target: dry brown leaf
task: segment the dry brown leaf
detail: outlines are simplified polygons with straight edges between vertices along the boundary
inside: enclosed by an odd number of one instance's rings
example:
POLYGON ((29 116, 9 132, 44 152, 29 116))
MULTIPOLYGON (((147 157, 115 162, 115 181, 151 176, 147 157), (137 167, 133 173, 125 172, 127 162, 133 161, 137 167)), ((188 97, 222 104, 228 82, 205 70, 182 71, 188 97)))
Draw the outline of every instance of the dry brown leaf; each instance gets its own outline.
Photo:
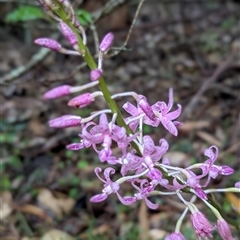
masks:
POLYGON ((173 164, 175 166, 184 165, 182 166, 187 166, 189 165, 189 161, 190 159, 188 155, 184 153, 176 151, 172 151, 167 153, 164 155, 164 158, 168 158, 172 165, 173 164))
POLYGON ((169 212, 161 212, 159 213, 151 214, 149 218, 149 223, 151 227, 151 228, 160 229, 160 227, 163 221, 164 221, 169 218, 170 214, 173 214, 169 212))
POLYGON ((187 121, 185 122, 181 125, 178 127, 180 131, 187 132, 189 132, 196 129, 199 130, 199 129, 208 128, 210 126, 210 122, 208 121, 187 121))
POLYGON ((62 214, 65 213, 65 214, 69 212, 73 207, 75 204, 75 200, 74 200, 70 198, 59 199, 55 198, 51 192, 47 189, 41 189, 39 192, 37 199, 39 204, 44 208, 45 208, 51 211, 58 217, 62 217, 62 214))
POLYGON ((62 209, 63 213, 67 214, 68 213, 71 211, 75 204, 75 200, 71 198, 63 198, 65 199, 60 199, 56 200, 58 201, 58 206, 62 209))
POLYGON ((167 234, 167 232, 163 230, 159 229, 151 229, 149 232, 149 236, 150 236, 152 240, 158 240, 164 238, 167 234))
POLYGON ((52 219, 41 209, 39 207, 29 204, 24 204, 26 205, 16 207, 19 211, 29 214, 34 215, 40 218, 41 219, 42 219, 49 223, 53 223, 52 219))
POLYGON ((217 145, 216 146, 221 148, 223 144, 222 142, 214 137, 210 134, 206 132, 202 131, 197 131, 196 135, 208 143, 213 145, 217 145))
POLYGON ((236 212, 240 215, 240 199, 233 193, 228 192, 224 194, 226 195, 226 197, 229 201, 236 212))
POLYGON ((222 159, 229 154, 232 153, 236 152, 239 148, 240 146, 240 141, 239 141, 233 145, 229 148, 220 154, 219 153, 219 158, 223 158, 222 159))
POLYGON ((138 216, 140 225, 141 233, 139 237, 139 240, 144 240, 149 238, 149 233, 148 235, 149 227, 148 214, 147 210, 147 206, 145 202, 145 201, 142 200, 141 202, 138 216))
POLYGON ((42 236, 40 240, 73 240, 73 237, 72 237, 68 234, 62 231, 55 229, 53 229, 47 232, 42 236))
POLYGON ((10 215, 13 209, 12 204, 12 196, 10 192, 6 191, 4 192, 2 192, 0 196, 0 219, 2 220, 10 215))
POLYGON ((34 135, 39 135, 41 136, 45 134, 46 130, 46 125, 41 123, 38 119, 33 118, 30 122, 29 125, 29 127, 32 133, 33 131, 34 135))

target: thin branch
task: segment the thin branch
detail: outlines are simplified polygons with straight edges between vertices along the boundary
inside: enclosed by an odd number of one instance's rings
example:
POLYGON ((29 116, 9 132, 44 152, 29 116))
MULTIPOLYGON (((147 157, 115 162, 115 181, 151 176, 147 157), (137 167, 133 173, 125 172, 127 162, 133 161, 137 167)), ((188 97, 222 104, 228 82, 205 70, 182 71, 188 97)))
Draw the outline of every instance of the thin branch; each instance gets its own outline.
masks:
POLYGON ((99 51, 99 40, 98 35, 96 30, 96 26, 92 23, 90 25, 90 30, 92 31, 93 35, 94 42, 95 46, 95 51, 97 55, 99 51))
POLYGON ((0 78, 0 85, 3 85, 19 77, 25 73, 40 62, 45 59, 50 52, 52 51, 46 48, 41 48, 38 52, 34 54, 30 60, 24 65, 18 67, 14 69, 4 76, 0 78))
POLYGON ((92 13, 94 14, 92 14, 93 22, 95 22, 99 20, 99 19, 109 14, 114 11, 114 10, 122 5, 126 2, 128 1, 125 0, 111 0, 107 2, 103 7, 99 9, 92 13))
POLYGON ((231 55, 225 60, 227 61, 222 62, 212 75, 209 78, 205 79, 205 80, 201 87, 185 108, 179 119, 181 120, 190 115, 195 107, 196 107, 196 105, 199 101, 204 93, 210 86, 210 85, 214 83, 225 70, 229 67, 232 62, 234 58, 234 54, 232 55, 231 55))
POLYGON ((123 44, 119 49, 119 50, 116 51, 111 54, 107 55, 108 58, 110 58, 117 55, 118 54, 123 50, 125 49, 127 45, 129 40, 134 26, 137 18, 139 14, 141 8, 145 0, 141 0, 138 5, 135 15, 130 27, 127 35, 125 40, 123 44))

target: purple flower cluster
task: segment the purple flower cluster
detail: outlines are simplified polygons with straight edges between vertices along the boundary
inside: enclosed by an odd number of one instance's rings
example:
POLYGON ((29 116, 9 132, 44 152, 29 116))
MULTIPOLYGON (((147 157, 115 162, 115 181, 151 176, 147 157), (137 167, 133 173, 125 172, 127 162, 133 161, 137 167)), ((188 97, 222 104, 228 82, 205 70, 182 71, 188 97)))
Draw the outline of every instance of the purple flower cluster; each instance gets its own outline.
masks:
MULTIPOLYGON (((103 182, 102 191, 89 199, 96 203, 106 200, 110 194, 116 194, 120 202, 125 205, 130 205, 139 200, 144 200, 149 208, 157 209, 160 205, 151 201, 151 195, 175 195, 187 206, 176 226, 175 231, 167 236, 165 240, 184 240, 185 238, 179 230, 183 219, 190 209, 192 224, 199 239, 204 238, 212 238, 212 231, 218 229, 220 236, 225 240, 233 239, 228 225, 216 208, 209 203, 207 194, 218 191, 223 192, 240 192, 240 182, 236 183, 234 188, 218 189, 207 189, 211 179, 215 179, 219 175, 231 175, 235 171, 229 166, 215 164, 218 157, 218 150, 217 146, 211 146, 205 150, 204 155, 207 159, 201 163, 197 163, 185 168, 174 166, 164 156, 169 148, 168 142, 162 138, 156 144, 150 135, 144 135, 143 130, 144 124, 156 128, 161 126, 173 136, 178 136, 178 127, 181 123, 175 120, 180 116, 182 108, 180 104, 174 109, 173 88, 169 89, 168 102, 160 101, 150 105, 146 97, 134 92, 124 92, 109 96, 114 104, 116 98, 129 96, 134 98, 135 103, 126 102, 121 110, 111 107, 93 113, 88 117, 84 118, 80 116, 66 115, 50 120, 49 125, 54 128, 80 127, 79 142, 68 144, 67 148, 75 151, 87 148, 92 148, 98 156, 100 162, 110 165, 104 170, 99 167, 95 169, 96 176, 103 182), (199 211, 194 203, 197 197, 203 201, 212 211, 218 219, 216 227, 207 220, 204 214, 199 211), (125 196, 121 188, 122 184, 129 184, 133 190, 132 195, 125 196), (187 192, 193 196, 191 202, 184 199, 182 192, 187 192), (124 118, 118 115, 123 109, 128 116, 124 118), (118 147, 119 152, 112 151, 118 147), (119 116, 123 123, 119 124, 119 116), (113 167, 120 169, 118 173, 113 167)), ((52 99, 83 91, 99 84, 103 71, 102 67, 103 57, 112 45, 114 38, 113 33, 108 33, 103 39, 99 46, 98 61, 98 66, 90 71, 91 82, 81 86, 74 86, 64 85, 56 87, 44 94, 44 99, 52 99)), ((97 91, 92 93, 86 92, 69 100, 68 106, 78 108, 83 108, 89 105, 98 97, 105 97, 104 91, 97 91)), ((82 55, 84 49, 80 50, 79 39, 74 31, 63 21, 57 19, 60 23, 60 28, 63 34, 70 44, 82 55)), ((66 0, 58 0, 66 10, 68 17, 81 35, 85 44, 85 33, 77 21, 70 3, 66 0)), ((54 40, 44 38, 34 41, 40 45, 63 53, 73 54, 69 50, 63 49, 61 45, 54 40)), ((46 10, 54 13, 54 4, 51 4, 51 0, 40 0, 46 10)))

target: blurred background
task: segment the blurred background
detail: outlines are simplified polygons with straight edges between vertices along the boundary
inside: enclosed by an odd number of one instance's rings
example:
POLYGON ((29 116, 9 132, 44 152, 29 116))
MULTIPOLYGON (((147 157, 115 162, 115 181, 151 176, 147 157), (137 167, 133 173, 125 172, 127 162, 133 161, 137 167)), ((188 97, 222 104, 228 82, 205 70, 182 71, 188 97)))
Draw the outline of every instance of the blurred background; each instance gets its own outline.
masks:
MULTIPOLYGON (((67 106, 69 97, 49 101, 43 100, 42 95, 51 88, 64 84, 79 85, 89 82, 89 68, 80 66, 83 61, 80 57, 63 55, 35 46, 34 39, 41 37, 48 37, 56 39, 66 48, 71 48, 58 30, 57 23, 47 15, 37 1, 27 0, 2 0, 0 4, 0 36, 1 52, 0 56, 1 112, 1 196, 1 214, 0 233, 1 239, 47 240, 52 239, 109 239, 130 240, 163 239, 167 233, 174 231, 175 224, 185 206, 175 199, 166 197, 160 198, 153 197, 151 201, 160 203, 160 207, 155 211, 148 210, 143 201, 131 206, 122 206, 115 195, 110 195, 106 201, 98 204, 89 203, 89 198, 102 190, 102 184, 94 173, 95 166, 108 167, 100 163, 95 153, 90 149, 74 152, 68 150, 64 147, 70 143, 79 141, 80 128, 62 129, 52 129, 48 127, 48 120, 66 114, 76 114, 84 117, 107 106, 101 98, 86 109, 72 109, 67 106)), ((125 51, 104 61, 104 76, 112 93, 127 91, 135 91, 146 96, 151 104, 161 100, 168 102, 168 88, 173 87, 175 102, 182 104, 183 112, 180 118, 184 123, 181 127, 177 138, 168 135, 163 128, 153 129, 149 127, 144 128, 144 132, 152 136, 157 142, 161 138, 167 138, 171 147, 167 155, 173 165, 185 167, 196 162, 202 162, 206 159, 203 155, 204 150, 213 144, 219 148, 218 164, 228 165, 235 169, 235 173, 230 176, 217 178, 211 183, 211 187, 231 187, 239 178, 240 142, 240 61, 240 40, 239 1, 198 1, 184 0, 180 1, 146 0, 140 11, 125 51)), ((87 28, 88 48, 95 54, 93 32, 89 26, 93 21, 100 40, 109 30, 115 34, 114 47, 121 47, 125 40, 140 0, 100 0, 71 0, 73 5, 83 26, 87 28)), ((238 221, 240 212, 239 195, 230 194, 216 194, 216 199, 231 220, 238 221)), ((182 231, 187 239, 196 239, 189 218, 185 220, 182 231)), ((199 200, 196 204, 214 223, 215 219, 199 200)), ((133 194, 132 189, 125 187, 123 194, 133 194)), ((237 231, 232 228, 235 239, 239 239, 237 231)), ((122 106, 127 99, 122 99, 117 102, 122 106)), ((214 232, 214 239, 221 239, 214 232)))

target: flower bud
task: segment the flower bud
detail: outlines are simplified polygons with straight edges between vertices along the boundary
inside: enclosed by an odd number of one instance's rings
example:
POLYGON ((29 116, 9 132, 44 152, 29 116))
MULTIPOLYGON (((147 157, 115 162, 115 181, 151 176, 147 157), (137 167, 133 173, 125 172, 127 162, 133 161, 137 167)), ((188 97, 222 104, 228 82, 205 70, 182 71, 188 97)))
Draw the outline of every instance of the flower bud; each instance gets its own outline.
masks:
POLYGON ((69 127, 78 126, 81 124, 81 117, 72 115, 65 115, 63 116, 62 116, 58 118, 53 119, 49 121, 49 126, 55 128, 65 128, 69 127))
POLYGON ((68 25, 63 22, 61 22, 59 23, 60 27, 62 33, 66 39, 72 46, 77 45, 78 41, 78 40, 75 34, 68 25))
POLYGON ((218 218, 217 225, 218 231, 223 240, 233 240, 233 238, 229 227, 226 221, 223 219, 219 220, 218 218))
POLYGON ((110 33, 106 34, 101 43, 99 47, 99 50, 103 52, 106 52, 111 46, 113 42, 114 38, 114 37, 113 33, 110 33))
POLYGON ((236 182, 234 186, 237 188, 240 188, 240 182, 236 182))
POLYGON ((94 101, 94 98, 91 93, 85 93, 81 95, 80 95, 76 97, 75 97, 68 102, 68 106, 79 108, 82 108, 87 106, 92 102, 94 101))
POLYGON ((195 231, 199 238, 201 237, 206 238, 212 238, 212 232, 215 228, 215 227, 211 225, 207 219, 204 214, 203 214, 199 211, 192 213, 191 216, 192 225, 193 225, 195 231))
POLYGON ((59 51, 62 48, 60 44, 56 41, 52 39, 46 38, 39 38, 35 40, 34 43, 46 48, 48 48, 55 51, 59 51))
POLYGON ((70 92, 71 86, 67 85, 61 85, 63 86, 59 86, 50 90, 43 95, 44 99, 53 99, 68 95, 72 92, 70 92))
POLYGON ((186 238, 179 232, 176 232, 172 233, 167 236, 166 237, 164 240, 186 240, 186 238))
POLYGON ((91 81, 95 81, 99 80, 100 76, 101 78, 102 72, 100 69, 93 69, 92 71, 91 69, 90 76, 91 81))

